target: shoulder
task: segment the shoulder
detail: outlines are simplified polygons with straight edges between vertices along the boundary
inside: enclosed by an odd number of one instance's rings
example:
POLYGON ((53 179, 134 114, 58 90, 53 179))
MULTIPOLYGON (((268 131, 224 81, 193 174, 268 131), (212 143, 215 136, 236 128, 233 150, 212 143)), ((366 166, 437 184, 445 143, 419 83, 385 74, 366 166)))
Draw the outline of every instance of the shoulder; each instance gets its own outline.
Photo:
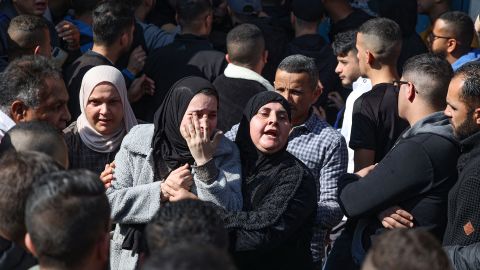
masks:
POLYGON ((129 151, 145 155, 150 151, 154 130, 154 124, 141 124, 133 127, 129 132, 124 138, 122 142, 122 146, 121 147, 126 149, 129 151))
POLYGON ((221 135, 221 139, 216 151, 215 155, 216 157, 220 156, 231 155, 238 155, 239 157, 239 152, 237 147, 235 143, 228 139, 225 135, 221 135))

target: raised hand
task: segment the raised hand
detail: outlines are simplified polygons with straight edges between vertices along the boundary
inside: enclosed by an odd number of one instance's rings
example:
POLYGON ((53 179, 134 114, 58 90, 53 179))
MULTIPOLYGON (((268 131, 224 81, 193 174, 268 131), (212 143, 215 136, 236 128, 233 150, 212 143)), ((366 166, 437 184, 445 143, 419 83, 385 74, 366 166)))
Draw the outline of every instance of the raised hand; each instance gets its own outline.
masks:
POLYGON ((146 53, 140 45, 134 49, 130 55, 129 60, 127 67, 127 68, 132 74, 136 75, 142 71, 147 57, 146 53))
POLYGON ((100 176, 100 180, 103 182, 105 189, 107 189, 111 186, 111 182, 114 180, 115 180, 113 173, 114 173, 115 166, 115 162, 113 161, 112 163, 108 164, 105 165, 105 169, 104 170, 101 174, 100 176))
POLYGON ((67 44, 67 49, 71 51, 73 51, 79 49, 80 45, 80 33, 78 29, 73 23, 66 21, 62 21, 56 25, 55 28, 57 32, 59 37, 63 39, 67 44))

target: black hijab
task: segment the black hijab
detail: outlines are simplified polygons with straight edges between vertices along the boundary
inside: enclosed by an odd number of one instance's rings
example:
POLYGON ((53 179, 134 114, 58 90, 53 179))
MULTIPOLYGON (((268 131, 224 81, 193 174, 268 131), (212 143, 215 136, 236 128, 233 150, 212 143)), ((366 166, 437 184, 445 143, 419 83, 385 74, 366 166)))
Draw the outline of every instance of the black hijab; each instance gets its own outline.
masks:
POLYGON ((152 142, 153 153, 155 162, 155 173, 156 177, 165 178, 169 173, 162 168, 162 162, 171 170, 175 169, 186 163, 193 164, 194 161, 187 144, 180 132, 180 125, 189 104, 194 96, 204 90, 211 90, 218 99, 218 95, 213 85, 207 80, 200 77, 190 76, 179 80, 173 85, 167 94, 162 104, 155 114, 154 119, 154 125, 155 127, 152 142))
POLYGON ((245 177, 250 176, 255 173, 260 166, 264 167, 266 165, 276 163, 272 162, 285 153, 288 143, 280 150, 278 152, 271 154, 265 154, 258 150, 251 139, 250 132, 250 121, 257 113, 260 108, 265 105, 272 102, 280 103, 284 108, 287 111, 289 119, 291 119, 291 110, 288 101, 279 94, 272 91, 264 91, 257 94, 250 99, 245 107, 241 121, 238 130, 235 141, 240 151, 242 167, 242 172, 245 177))

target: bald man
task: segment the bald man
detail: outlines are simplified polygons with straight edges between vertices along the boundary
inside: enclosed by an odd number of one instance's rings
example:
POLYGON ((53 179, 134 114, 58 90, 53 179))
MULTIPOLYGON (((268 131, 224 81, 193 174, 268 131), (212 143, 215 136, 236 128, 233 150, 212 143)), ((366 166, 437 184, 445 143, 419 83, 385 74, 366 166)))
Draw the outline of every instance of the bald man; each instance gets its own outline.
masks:
POLYGON ((399 79, 397 68, 397 60, 400 54, 402 41, 400 26, 392 20, 384 18, 377 18, 368 21, 359 28, 356 42, 357 54, 361 76, 371 79, 372 89, 362 95, 355 101, 353 109, 351 135, 349 145, 354 151, 354 172, 379 162, 389 151, 402 131, 408 126, 407 122, 399 117, 397 106, 398 94, 392 82, 399 79))

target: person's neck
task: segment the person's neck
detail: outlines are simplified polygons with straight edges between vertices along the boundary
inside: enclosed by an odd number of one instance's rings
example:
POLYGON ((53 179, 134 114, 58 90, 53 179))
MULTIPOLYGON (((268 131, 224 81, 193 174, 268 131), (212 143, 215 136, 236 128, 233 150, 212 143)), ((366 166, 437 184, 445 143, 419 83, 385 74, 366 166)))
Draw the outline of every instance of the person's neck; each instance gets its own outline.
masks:
POLYGON ((419 121, 432 114, 436 112, 441 110, 442 109, 437 110, 433 109, 429 105, 425 104, 418 104, 418 105, 408 109, 409 114, 406 118, 407 122, 409 123, 410 127, 414 125, 419 121))
POLYGON ((203 31, 199 30, 190 29, 185 27, 182 27, 181 35, 186 35, 188 34, 193 35, 199 37, 206 37, 209 35, 206 35, 203 31))
POLYGON ((103 56, 109 60, 114 64, 115 64, 118 59, 120 54, 119 54, 118 50, 115 49, 111 47, 108 47, 100 45, 94 43, 92 50, 93 51, 103 56))
POLYGON ((395 80, 399 80, 399 76, 395 66, 382 66, 378 69, 371 69, 367 75, 371 82, 372 86, 374 86, 381 83, 392 83, 394 79, 395 80))
POLYGON ((464 55, 471 51, 467 49, 459 49, 454 51, 450 54, 447 54, 446 59, 450 64, 453 64, 455 62, 464 55))
POLYGON ((343 1, 330 1, 330 6, 327 8, 330 19, 335 23, 347 17, 354 11, 352 7, 347 3, 343 1))
POLYGON ((433 26, 433 22, 444 13, 449 11, 450 9, 448 5, 449 4, 443 3, 441 4, 435 5, 428 15, 430 20, 430 22, 433 26))
POLYGON ((297 38, 306 35, 313 35, 317 34, 317 24, 312 24, 311 26, 305 27, 300 27, 297 25, 295 25, 295 37, 297 38))
POLYGON ((79 15, 76 19, 86 24, 91 26, 93 23, 93 19, 91 13, 88 13, 87 11, 87 13, 79 15))

